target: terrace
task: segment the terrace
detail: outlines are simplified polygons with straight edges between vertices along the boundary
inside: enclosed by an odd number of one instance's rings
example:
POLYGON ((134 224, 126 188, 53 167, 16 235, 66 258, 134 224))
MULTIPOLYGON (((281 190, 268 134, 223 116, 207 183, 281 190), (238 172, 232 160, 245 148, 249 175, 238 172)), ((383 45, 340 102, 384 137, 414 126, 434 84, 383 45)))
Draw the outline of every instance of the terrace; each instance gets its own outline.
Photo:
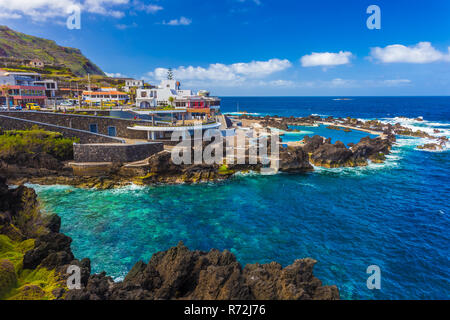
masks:
POLYGON ((172 137, 172 133, 177 132, 188 132, 191 134, 196 130, 201 130, 202 132, 206 130, 213 129, 219 129, 222 124, 213 119, 206 119, 202 120, 193 120, 161 121, 157 121, 146 123, 142 123, 126 128, 130 130, 141 131, 147 132, 148 140, 155 141, 160 141, 165 143, 170 142, 172 137))
POLYGON ((152 122, 149 122, 149 125, 144 124, 134 125, 133 127, 129 127, 129 129, 134 130, 141 130, 137 128, 143 128, 150 129, 154 128, 157 132, 159 130, 166 131, 165 128, 182 128, 180 129, 186 128, 191 129, 196 126, 200 126, 203 128, 206 126, 215 126, 219 127, 221 125, 214 119, 210 119, 206 120, 206 119, 201 120, 194 119, 190 120, 184 120, 168 121, 160 120, 152 122))

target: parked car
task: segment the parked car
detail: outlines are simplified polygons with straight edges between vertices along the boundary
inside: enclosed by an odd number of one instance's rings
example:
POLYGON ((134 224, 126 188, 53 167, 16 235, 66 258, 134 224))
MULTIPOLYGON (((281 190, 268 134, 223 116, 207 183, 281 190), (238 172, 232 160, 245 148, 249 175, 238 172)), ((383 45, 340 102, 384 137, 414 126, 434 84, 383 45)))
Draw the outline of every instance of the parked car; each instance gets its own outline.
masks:
POLYGON ((27 103, 26 105, 27 109, 32 110, 40 111, 41 109, 41 108, 38 104, 34 103, 27 103))
POLYGON ((67 107, 72 106, 73 106, 73 103, 69 101, 64 101, 60 103, 59 106, 67 107))
POLYGON ((105 107, 116 107, 117 105, 116 103, 112 102, 104 102, 103 105, 105 107))
POLYGON ((1 105, 0 108, 1 112, 2 111, 8 110, 8 109, 6 105, 1 105))
POLYGON ((11 109, 15 110, 19 110, 20 111, 24 109, 20 106, 15 106, 11 109))

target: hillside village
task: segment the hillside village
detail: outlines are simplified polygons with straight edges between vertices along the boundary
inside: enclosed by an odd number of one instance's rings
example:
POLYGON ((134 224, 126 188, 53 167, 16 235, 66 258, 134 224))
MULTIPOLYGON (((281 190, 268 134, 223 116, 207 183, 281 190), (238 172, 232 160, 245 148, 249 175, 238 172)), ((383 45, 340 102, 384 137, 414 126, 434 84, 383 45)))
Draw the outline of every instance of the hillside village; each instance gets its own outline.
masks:
POLYGON ((129 105, 135 101, 135 93, 137 88, 148 88, 155 87, 140 81, 127 78, 113 78, 97 75, 82 77, 76 77, 70 73, 66 73, 62 76, 57 72, 69 72, 66 68, 51 66, 53 73, 48 74, 43 71, 49 68, 45 63, 38 59, 32 59, 28 63, 12 68, 0 67, 0 85, 2 89, 0 95, 0 105, 14 109, 22 108, 26 108, 28 104, 33 103, 40 108, 55 108, 59 106, 84 108, 85 107, 102 107, 102 101, 106 107, 129 105), (95 99, 91 101, 88 94, 83 94, 87 92, 101 92, 105 97, 104 99, 95 99), (8 98, 8 104, 5 99, 8 98), (104 95, 103 92, 109 93, 104 95))

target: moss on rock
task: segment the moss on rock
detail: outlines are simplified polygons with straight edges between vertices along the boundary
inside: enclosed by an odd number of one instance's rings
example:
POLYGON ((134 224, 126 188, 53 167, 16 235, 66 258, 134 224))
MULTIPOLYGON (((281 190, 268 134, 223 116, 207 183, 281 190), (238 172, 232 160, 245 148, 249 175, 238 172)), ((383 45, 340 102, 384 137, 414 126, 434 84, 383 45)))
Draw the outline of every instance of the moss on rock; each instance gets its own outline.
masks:
POLYGON ((29 250, 33 249, 35 241, 34 239, 30 239, 23 241, 15 241, 11 240, 8 236, 4 235, 0 235, 0 259, 8 259, 12 263, 14 267, 16 272, 20 272, 22 268, 23 258, 24 254, 29 250))
POLYGON ((35 240, 31 239, 23 241, 14 241, 4 235, 0 235, 0 299, 23 300, 46 299, 55 299, 53 293, 55 289, 65 288, 65 283, 55 271, 41 267, 34 270, 23 269, 23 258, 25 253, 34 248, 35 240))
POLYGON ((17 281, 17 277, 14 266, 12 262, 6 259, 0 259, 0 299, 14 287, 16 286, 17 281))
POLYGON ((21 272, 17 281, 17 287, 16 287, 10 291, 10 293, 5 297, 10 300, 52 300, 56 298, 53 293, 58 289, 65 287, 65 283, 54 270, 48 270, 45 268, 38 268, 34 270, 30 270, 26 269, 21 272))
POLYGON ((230 170, 228 167, 228 165, 224 164, 223 165, 219 167, 218 172, 219 175, 231 175, 235 173, 235 171, 234 170, 230 170))

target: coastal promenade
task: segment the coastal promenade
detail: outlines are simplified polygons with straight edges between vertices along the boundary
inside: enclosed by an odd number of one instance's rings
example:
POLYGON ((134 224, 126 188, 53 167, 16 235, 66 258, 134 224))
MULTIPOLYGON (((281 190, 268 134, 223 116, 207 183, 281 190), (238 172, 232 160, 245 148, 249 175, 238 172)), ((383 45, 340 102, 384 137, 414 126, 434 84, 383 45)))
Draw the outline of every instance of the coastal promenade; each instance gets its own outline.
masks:
POLYGON ((321 121, 317 121, 317 123, 328 126, 334 126, 343 128, 347 128, 353 130, 365 132, 370 133, 370 134, 379 136, 383 138, 384 136, 384 134, 382 132, 374 130, 352 126, 340 124, 338 124, 330 122, 321 121))

